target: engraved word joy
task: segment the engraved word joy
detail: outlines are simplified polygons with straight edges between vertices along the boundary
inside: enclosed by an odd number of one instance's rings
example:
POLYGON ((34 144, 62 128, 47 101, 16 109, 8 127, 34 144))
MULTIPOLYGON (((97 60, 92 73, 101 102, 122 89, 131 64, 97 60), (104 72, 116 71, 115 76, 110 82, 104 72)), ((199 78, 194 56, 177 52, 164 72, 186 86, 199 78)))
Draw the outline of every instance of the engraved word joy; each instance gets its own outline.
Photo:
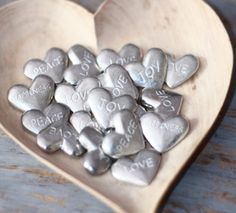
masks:
POLYGON ((121 103, 112 102, 112 101, 110 102, 107 100, 103 98, 102 99, 101 97, 100 102, 102 104, 98 105, 99 109, 105 109, 109 112, 111 113, 117 110, 119 110, 119 111, 123 109, 125 109, 126 106, 125 105, 121 105, 121 103))
POLYGON ((156 72, 159 73, 160 71, 160 66, 157 60, 156 64, 152 64, 146 67, 145 68, 143 72, 139 72, 139 76, 141 77, 141 83, 146 83, 146 81, 147 79, 152 80, 154 80, 156 72))

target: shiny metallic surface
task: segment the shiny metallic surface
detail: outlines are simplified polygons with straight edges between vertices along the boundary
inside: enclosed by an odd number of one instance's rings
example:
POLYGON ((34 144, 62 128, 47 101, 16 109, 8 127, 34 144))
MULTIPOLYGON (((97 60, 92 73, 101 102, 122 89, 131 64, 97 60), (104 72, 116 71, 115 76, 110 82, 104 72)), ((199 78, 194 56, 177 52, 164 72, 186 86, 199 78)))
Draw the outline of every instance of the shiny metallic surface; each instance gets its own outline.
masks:
POLYGON ((70 122, 79 134, 85 127, 92 127, 96 129, 100 130, 100 126, 99 125, 95 119, 90 116, 92 115, 85 111, 78 111, 80 112, 73 113, 70 118, 70 122))
POLYGON ((181 95, 169 91, 152 89, 144 89, 142 92, 141 98, 144 105, 150 108, 154 108, 154 111, 160 115, 163 119, 166 119, 170 117, 173 117, 179 114, 180 112, 183 101, 183 97, 181 95))
POLYGON ((129 73, 136 86, 147 88, 150 88, 161 89, 164 83, 166 77, 167 65, 167 59, 165 54, 161 49, 153 48, 148 51, 144 57, 143 62, 143 63, 138 62, 134 63, 131 63, 124 67, 126 68, 126 69, 129 73))
POLYGON ((79 135, 75 129, 69 124, 67 122, 67 124, 63 126, 63 141, 61 145, 61 150, 68 155, 71 156, 77 157, 82 155, 85 151, 85 150, 82 146, 79 141, 79 135))
POLYGON ((98 149, 99 147, 102 143, 104 137, 102 133, 95 129, 91 127, 85 127, 81 132, 79 136, 79 140, 81 144, 88 152, 98 149))
POLYGON ((72 112, 83 111, 83 110, 87 111, 88 109, 85 104, 87 100, 88 96, 88 95, 92 89, 93 89, 100 86, 100 84, 96 78, 86 78, 81 81, 81 82, 76 88, 71 85, 63 84, 58 85, 58 86, 55 92, 55 98, 58 103, 60 103, 64 104, 70 108, 72 112))
POLYGON ((162 153, 167 151, 171 149, 180 142, 182 141, 182 140, 187 134, 189 130, 189 122, 183 118, 179 116, 174 117, 168 119, 164 121, 155 113, 146 113, 145 115, 141 117, 141 124, 144 136, 148 141, 158 152, 162 153))
POLYGON ((111 170, 113 177, 121 181, 129 183, 140 186, 146 186, 150 184, 156 175, 161 161, 161 157, 159 153, 153 150, 143 149, 145 150, 142 150, 136 155, 132 157, 125 157, 118 160, 112 165, 111 170))
POLYGON ((24 67, 24 74, 31 79, 35 79, 38 75, 46 75, 52 78, 52 79, 55 83, 59 83, 62 82, 64 72, 68 64, 68 58, 66 53, 62 50, 58 48, 51 48, 46 54, 44 60, 38 59, 32 59, 27 62, 24 67))
POLYGON ((52 123, 59 122, 63 123, 67 122, 68 119, 70 114, 70 110, 66 106, 56 103, 50 105, 42 111, 38 110, 32 110, 28 111, 22 115, 22 125, 33 134, 37 134, 41 131, 47 127, 52 123))
POLYGON ((129 95, 133 97, 134 99, 138 99, 139 95, 138 89, 135 86, 127 71, 121 66, 119 65, 110 65, 105 71, 102 75, 99 76, 99 80, 100 80, 103 87, 110 91, 113 97, 118 97, 124 95, 129 95))
POLYGON ((97 88, 92 90, 88 96, 88 98, 87 102, 94 116, 101 127, 101 128, 106 129, 109 127, 109 123, 111 115, 123 109, 135 110, 136 106, 136 102, 135 101, 132 97, 128 95, 124 95, 116 98, 112 98, 111 94, 106 90, 102 88, 97 88))
POLYGON ((171 88, 175 88, 182 84, 189 79, 196 73, 199 68, 200 64, 200 62, 198 58, 192 55, 186 55, 181 58, 176 60, 171 56, 169 54, 168 59, 168 67, 166 80, 166 84, 171 88))
POLYGON ((106 135, 104 139, 102 144, 102 148, 105 153, 113 158, 118 158, 129 155, 134 154, 145 148, 145 144, 141 128, 139 121, 136 117, 131 111, 127 110, 121 110, 113 115, 111 118, 110 122, 110 126, 114 128, 116 130, 111 130, 109 134, 106 135))
POLYGON ((39 75, 34 79, 30 88, 25 87, 27 86, 21 85, 16 85, 11 88, 10 89, 8 93, 8 99, 11 104, 15 107, 22 111, 28 111, 34 109, 42 110, 49 105, 53 97, 54 93, 54 88, 55 86, 53 81, 50 77, 43 75, 39 75))
POLYGON ((63 126, 61 125, 57 125, 57 123, 53 123, 45 129, 40 132, 37 136, 37 144, 42 150, 46 152, 51 153, 55 152, 59 150, 63 142, 63 126))
POLYGON ((123 46, 119 53, 118 53, 111 49, 105 49, 101 51, 97 57, 97 63, 101 70, 104 70, 112 64, 119 64, 123 66, 124 66, 132 62, 137 62, 141 60, 141 52, 139 48, 136 45, 132 44, 125 44, 127 45, 123 46))
POLYGON ((100 175, 106 172, 110 167, 112 163, 112 162, 111 158, 104 154, 104 153, 100 148, 95 150, 88 152, 84 158, 84 162, 83 165, 87 172, 92 175, 100 175))
POLYGON ((64 77, 65 81, 73 85, 79 84, 84 78, 91 77, 95 77, 100 74, 100 71, 94 66, 90 66, 89 63, 85 64, 84 62, 83 64, 73 65, 67 68, 64 73, 64 77))

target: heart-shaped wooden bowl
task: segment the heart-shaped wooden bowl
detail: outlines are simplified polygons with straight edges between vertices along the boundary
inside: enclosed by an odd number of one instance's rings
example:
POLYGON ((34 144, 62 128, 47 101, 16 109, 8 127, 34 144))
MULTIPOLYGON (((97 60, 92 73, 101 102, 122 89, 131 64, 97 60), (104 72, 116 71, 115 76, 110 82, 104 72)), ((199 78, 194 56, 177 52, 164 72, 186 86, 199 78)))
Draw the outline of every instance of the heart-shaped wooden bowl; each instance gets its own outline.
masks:
POLYGON ((71 2, 63 0, 21 0, 0 9, 0 83, 1 87, 0 94, 0 117, 1 127, 19 144, 38 159, 64 176, 101 199, 117 211, 134 213, 153 212, 156 208, 159 209, 168 192, 173 186, 177 178, 183 171, 204 142, 204 138, 208 135, 224 104, 228 91, 232 74, 233 58, 231 45, 227 34, 220 20, 212 9, 201 0, 128 0, 110 0, 103 5, 96 14, 92 14, 83 8, 71 2), (82 167, 82 160, 70 158, 59 152, 52 155, 45 154, 37 147, 35 138, 23 130, 20 120, 21 113, 12 108, 7 101, 7 91, 14 84, 21 83, 30 85, 30 81, 24 76, 22 68, 25 62, 31 58, 37 57, 42 58, 47 50, 54 45, 66 50, 76 42, 92 48, 96 52, 102 48, 108 47, 118 49, 128 41, 140 46, 144 51, 152 47, 159 47, 178 56, 188 53, 192 53, 201 59, 201 69, 192 79, 175 91, 185 96, 182 114, 191 121, 191 133, 177 146, 163 156, 162 164, 157 176, 149 187, 142 188, 122 183, 114 179, 109 172, 101 177, 90 177, 82 167))

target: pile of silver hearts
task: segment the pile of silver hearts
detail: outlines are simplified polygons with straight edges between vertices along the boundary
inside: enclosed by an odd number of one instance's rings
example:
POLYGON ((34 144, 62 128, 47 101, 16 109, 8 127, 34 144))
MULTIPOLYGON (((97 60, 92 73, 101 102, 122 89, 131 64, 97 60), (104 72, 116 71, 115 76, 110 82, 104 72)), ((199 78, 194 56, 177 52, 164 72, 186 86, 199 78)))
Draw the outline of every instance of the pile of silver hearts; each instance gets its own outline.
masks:
POLYGON ((170 88, 174 88, 182 84, 190 78, 199 68, 199 60, 192 55, 186 55, 177 60, 166 54, 160 49, 152 48, 142 57, 140 49, 132 44, 127 44, 118 53, 110 49, 103 49, 96 58, 92 52, 80 45, 72 46, 66 54, 62 49, 53 48, 48 51, 44 60, 32 59, 24 65, 24 74, 33 81, 30 88, 23 85, 16 85, 9 89, 8 100, 16 108, 24 112, 22 116, 22 126, 37 137, 37 144, 45 152, 51 153, 61 150, 68 155, 75 157, 83 156, 84 168, 92 175, 100 175, 106 172, 111 168, 112 175, 118 180, 142 186, 149 185, 157 173, 161 160, 161 154, 171 149, 185 137, 189 130, 189 122, 179 115, 183 100, 181 95, 162 89, 165 83, 170 88))

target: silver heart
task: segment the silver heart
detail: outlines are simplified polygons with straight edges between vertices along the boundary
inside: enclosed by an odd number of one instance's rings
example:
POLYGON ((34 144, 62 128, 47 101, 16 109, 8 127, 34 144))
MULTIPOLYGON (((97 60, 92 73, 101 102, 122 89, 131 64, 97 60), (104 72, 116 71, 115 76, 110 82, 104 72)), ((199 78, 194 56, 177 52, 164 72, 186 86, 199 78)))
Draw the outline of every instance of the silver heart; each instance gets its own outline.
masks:
POLYGON ((67 122, 68 119, 70 114, 70 111, 66 106, 56 103, 50 105, 42 111, 38 110, 31 110, 27 112, 22 115, 22 123, 25 128, 31 132, 37 135, 41 131, 47 127, 52 123, 57 122, 67 122))
POLYGON ((98 149, 101 144, 102 144, 103 138, 104 138, 102 133, 99 131, 91 127, 85 127, 81 132, 79 136, 79 140, 81 144, 88 152, 98 149))
POLYGON ((37 137, 37 143, 40 148, 46 152, 47 152, 51 153, 59 150, 60 149, 69 155, 78 156, 84 153, 84 149, 83 148, 80 144, 78 139, 79 135, 73 127, 67 123, 62 125, 61 123, 53 123, 45 129, 40 132, 37 137))
POLYGON ((75 88, 73 86, 64 84, 58 85, 58 86, 55 92, 55 98, 58 103, 60 103, 64 104, 70 108, 73 112, 81 111, 86 110, 84 111, 88 111, 88 109, 85 104, 87 100, 88 96, 88 95, 92 89, 93 89, 100 86, 100 84, 97 79, 93 78, 84 78, 79 85, 75 88))
POLYGON ((129 95, 133 97, 134 99, 138 99, 139 95, 139 93, 137 89, 134 85, 133 82, 128 73, 122 66, 118 65, 110 65, 105 71, 105 72, 98 77, 103 87, 110 91, 112 93, 113 97, 118 97, 122 95, 129 95))
POLYGON ((131 63, 124 67, 126 68, 126 69, 129 73, 136 86, 147 88, 152 88, 161 89, 164 83, 166 77, 167 65, 167 61, 165 53, 160 49, 155 48, 151 48, 146 54, 141 65, 141 62, 131 63))
POLYGON ((113 158, 118 158, 129 155, 134 154, 145 148, 145 144, 141 128, 139 122, 139 121, 136 117, 131 111, 127 110, 123 110, 118 112, 111 117, 110 126, 115 128, 115 130, 113 130, 108 134, 105 137, 102 144, 102 148, 105 153, 113 158))
POLYGON ((136 102, 135 101, 131 96, 125 95, 118 97, 113 99, 110 93, 106 90, 102 88, 97 88, 92 90, 88 96, 87 102, 94 116, 101 127, 101 128, 106 129, 109 127, 109 122, 111 115, 123 109, 135 110, 136 106, 136 102))
POLYGON ((145 149, 145 150, 140 151, 137 155, 132 158, 127 158, 127 157, 119 159, 119 160, 114 163, 111 169, 112 176, 119 180, 122 181, 140 186, 146 186, 150 184, 156 175, 161 161, 161 157, 157 152, 153 150, 149 150, 145 149))
POLYGON ((156 114, 154 113, 146 113, 145 115, 141 117, 141 124, 143 132, 144 135, 149 142, 158 152, 162 153, 167 151, 171 149, 181 141, 182 141, 185 136, 186 136, 189 130, 189 124, 186 120, 179 116, 173 117, 175 118, 170 118, 164 121, 156 114))
POLYGON ((100 72, 97 67, 95 55, 90 51, 84 47, 80 45, 73 45, 68 52, 68 55, 74 66, 69 67, 65 72, 64 75, 65 80, 71 84, 75 85, 76 84, 80 83, 81 80, 87 77, 93 77, 97 76, 100 72))
POLYGON ((52 79, 44 75, 41 75, 36 77, 33 81, 31 86, 29 90, 25 85, 16 85, 11 88, 10 89, 8 93, 8 99, 11 104, 15 107, 22 111, 28 111, 34 109, 43 110, 51 101, 53 97, 54 93, 54 83, 52 79))
POLYGON ((27 62, 24 67, 24 74, 31 79, 35 79, 38 75, 46 75, 52 78, 52 80, 56 83, 61 83, 63 79, 63 75, 64 71, 67 66, 68 62, 68 58, 66 53, 62 50, 58 48, 51 48, 46 54, 46 58, 45 56, 44 61, 39 59, 32 59, 27 62))
POLYGON ((71 156, 77 157, 82 155, 85 151, 85 150, 81 145, 79 141, 79 135, 75 129, 69 124, 65 124, 67 125, 63 126, 63 140, 61 146, 61 150, 68 155, 71 156))
POLYGON ((79 134, 85 127, 93 127, 99 130, 100 130, 100 127, 96 120, 92 118, 90 114, 88 112, 84 111, 78 111, 80 112, 73 113, 70 119, 70 122, 79 134))
POLYGON ((103 151, 99 148, 100 149, 97 149, 87 153, 84 159, 84 163, 83 165, 86 170, 92 175, 100 175, 106 172, 110 167, 112 163, 111 157, 110 159, 107 155, 105 155, 103 151))
POLYGON ((197 71, 199 69, 200 63, 199 59, 192 55, 186 55, 181 58, 177 60, 175 60, 172 56, 168 56, 168 68, 166 80, 166 84, 171 88, 175 88, 182 84, 194 75, 197 71))
POLYGON ((141 53, 139 48, 133 44, 125 44, 127 45, 123 46, 119 53, 115 52, 116 51, 109 49, 103 49, 97 57, 97 61, 98 65, 101 69, 102 70, 104 70, 112 64, 119 64, 123 66, 132 62, 137 62, 141 60, 141 53))
POLYGON ((64 75, 64 80, 73 85, 79 84, 84 78, 91 77, 96 77, 100 72, 97 68, 93 66, 92 67, 88 64, 90 63, 82 63, 84 64, 74 65, 69 67, 65 70, 64 75))
POLYGON ((142 92, 141 98, 144 105, 150 108, 154 108, 155 112, 159 114, 163 119, 166 119, 170 117, 173 117, 179 114, 180 112, 183 101, 183 97, 180 95, 179 94, 163 90, 148 89, 144 89, 142 92))
POLYGON ((50 125, 45 129, 43 130, 37 135, 37 144, 40 148, 46 152, 51 153, 55 152, 59 150, 63 142, 63 136, 62 138, 63 133, 63 129, 61 124, 54 123, 50 125))

